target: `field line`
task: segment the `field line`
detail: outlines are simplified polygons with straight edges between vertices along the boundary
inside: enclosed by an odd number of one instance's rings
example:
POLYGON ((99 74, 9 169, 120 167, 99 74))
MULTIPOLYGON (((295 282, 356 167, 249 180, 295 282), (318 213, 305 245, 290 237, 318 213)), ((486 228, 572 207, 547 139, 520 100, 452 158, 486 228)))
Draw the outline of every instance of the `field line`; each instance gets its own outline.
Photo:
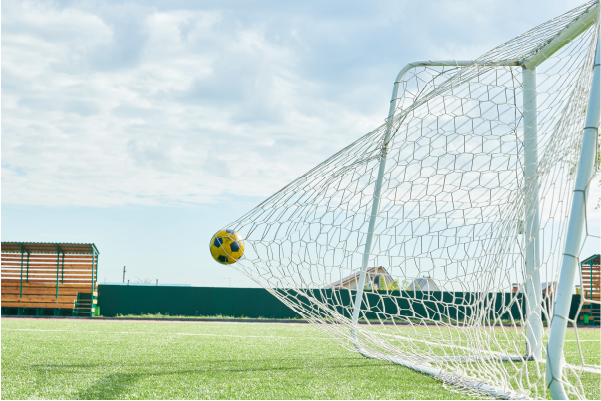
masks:
MULTIPOLYGON (((23 329, 3 328, 1 330, 26 331, 55 332, 99 333, 116 334, 163 334, 199 336, 213 336, 222 337, 245 338, 271 338, 294 339, 328 340, 332 339, 329 337, 295 337, 273 336, 256 336, 250 335, 244 336, 224 334, 198 333, 176 333, 148 332, 133 332, 113 331, 109 332, 103 331, 85 331, 75 330, 53 329, 23 329)), ((392 334, 378 333, 380 335, 392 337, 398 340, 400 339, 412 342, 421 342, 439 346, 441 344, 430 342, 430 341, 406 337, 392 334)), ((601 342, 601 338, 597 340, 580 340, 580 342, 601 342)), ((576 342, 579 340, 564 340, 567 342, 576 342)), ((471 350, 466 347, 466 350, 471 350)))
POLYGON ((225 334, 197 333, 177 333, 151 332, 153 331, 145 332, 134 332, 112 331, 94 331, 51 329, 23 329, 3 328, 2 331, 6 330, 17 331, 51 332, 61 332, 84 333, 126 334, 149 334, 170 335, 197 336, 231 337, 236 338, 261 338, 284 339, 299 339, 322 340, 331 340, 331 337, 296 337, 274 336, 233 335, 225 334))

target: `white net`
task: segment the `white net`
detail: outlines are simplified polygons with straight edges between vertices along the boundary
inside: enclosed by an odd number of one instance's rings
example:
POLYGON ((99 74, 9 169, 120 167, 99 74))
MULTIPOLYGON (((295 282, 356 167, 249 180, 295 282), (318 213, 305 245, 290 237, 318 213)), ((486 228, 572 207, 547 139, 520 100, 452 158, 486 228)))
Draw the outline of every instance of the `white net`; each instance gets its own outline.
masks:
MULTIPOLYGON (((423 66, 410 69, 400 82, 396 112, 386 122, 294 181, 228 227, 242 234, 246 249, 244 258, 233 265, 342 344, 367 356, 412 366, 436 375, 440 380, 480 393, 490 393, 485 386, 496 387, 498 395, 508 398, 547 398, 544 348, 564 246, 574 178, 591 83, 594 54, 598 31, 598 1, 593 1, 539 26, 494 49, 467 66, 423 66), (578 35, 553 54, 545 54, 536 70, 537 142, 526 143, 523 61, 538 57, 549 43, 578 24, 586 24, 578 35), (371 216, 380 167, 384 169, 375 215, 371 216), (361 300, 357 324, 352 319, 357 293, 361 300), (527 360, 541 348, 542 360, 527 360), (537 324, 544 325, 542 337, 534 334, 537 324), (533 305, 527 294, 543 297, 533 305), (594 11, 592 22, 582 22, 594 11)), ((586 398, 591 385, 599 390, 599 355, 586 355, 574 319, 564 370, 566 389, 571 397, 586 398)))

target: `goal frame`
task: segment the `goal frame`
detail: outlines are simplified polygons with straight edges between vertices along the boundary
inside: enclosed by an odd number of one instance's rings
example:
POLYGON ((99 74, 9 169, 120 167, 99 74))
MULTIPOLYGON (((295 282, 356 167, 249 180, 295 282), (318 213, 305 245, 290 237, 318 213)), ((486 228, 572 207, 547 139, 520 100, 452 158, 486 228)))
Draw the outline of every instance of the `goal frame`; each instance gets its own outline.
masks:
MULTIPOLYGON (((471 66, 522 67, 524 138, 524 169, 525 189, 530 191, 530 201, 525 202, 526 265, 524 289, 526 297, 527 320, 526 325, 526 355, 501 359, 522 360, 533 360, 546 363, 548 387, 554 399, 567 397, 561 380, 563 345, 571 296, 585 216, 586 187, 590 181, 594 168, 599 120, 599 36, 597 42, 592 85, 572 204, 566 240, 566 249, 561 270, 547 350, 547 361, 542 360, 542 345, 543 329, 541 308, 542 296, 539 269, 540 265, 539 224, 538 184, 536 173, 538 168, 537 95, 536 68, 549 57, 576 38, 593 24, 599 16, 599 3, 559 33, 543 47, 526 60, 508 60, 504 62, 487 63, 476 60, 417 61, 407 64, 398 74, 394 84, 380 157, 362 263, 352 314, 351 339, 358 352, 369 358, 381 358, 370 354, 361 347, 357 337, 358 322, 375 226, 377 220, 388 149, 393 132, 393 124, 397 107, 399 86, 407 72, 417 67, 453 66, 462 67, 471 66)), ((385 358, 389 361, 435 377, 443 374, 441 370, 399 358, 385 358)), ((462 380, 464 384, 496 397, 507 397, 505 391, 478 381, 470 382, 462 380)))

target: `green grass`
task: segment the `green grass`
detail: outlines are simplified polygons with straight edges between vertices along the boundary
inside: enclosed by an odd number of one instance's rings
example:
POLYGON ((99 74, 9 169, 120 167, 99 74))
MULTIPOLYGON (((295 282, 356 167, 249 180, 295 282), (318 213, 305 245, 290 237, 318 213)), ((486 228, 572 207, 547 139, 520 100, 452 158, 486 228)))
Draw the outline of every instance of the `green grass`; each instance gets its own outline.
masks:
MULTIPOLYGON (((260 399, 467 399, 469 394, 446 390, 441 382, 408 369, 382 361, 367 359, 342 347, 312 326, 304 324, 208 323, 185 322, 40 320, 2 319, 2 399, 260 399)), ((599 330, 583 332, 599 340, 599 330)), ((599 342, 588 343, 598 354, 599 342)))
MULTIPOLYGON (((153 313, 131 314, 118 314, 113 318, 141 318, 164 319, 170 318, 185 319, 213 319, 217 320, 226 319, 241 319, 264 320, 304 320, 301 318, 277 318, 277 319, 261 317, 251 318, 243 316, 215 315, 170 315, 169 313, 163 314, 159 312, 154 314, 153 313)), ((100 315, 99 317, 105 317, 100 315)))

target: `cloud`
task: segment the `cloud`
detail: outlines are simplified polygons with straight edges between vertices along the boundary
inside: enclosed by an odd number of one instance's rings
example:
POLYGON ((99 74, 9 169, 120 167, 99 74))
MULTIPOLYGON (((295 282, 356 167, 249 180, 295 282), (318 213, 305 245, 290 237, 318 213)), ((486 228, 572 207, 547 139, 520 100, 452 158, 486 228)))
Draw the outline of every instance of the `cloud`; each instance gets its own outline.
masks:
POLYGON ((536 2, 523 8, 520 3, 474 2, 399 3, 327 2, 288 4, 277 2, 155 2, 69 2, 61 3, 4 1, 2 13, 2 187, 4 204, 61 206, 170 205, 212 203, 226 196, 267 196, 384 121, 392 81, 401 66, 412 60, 427 58, 475 58, 488 49, 570 8, 561 2, 536 2), (544 14, 528 11, 545 4, 544 14))

